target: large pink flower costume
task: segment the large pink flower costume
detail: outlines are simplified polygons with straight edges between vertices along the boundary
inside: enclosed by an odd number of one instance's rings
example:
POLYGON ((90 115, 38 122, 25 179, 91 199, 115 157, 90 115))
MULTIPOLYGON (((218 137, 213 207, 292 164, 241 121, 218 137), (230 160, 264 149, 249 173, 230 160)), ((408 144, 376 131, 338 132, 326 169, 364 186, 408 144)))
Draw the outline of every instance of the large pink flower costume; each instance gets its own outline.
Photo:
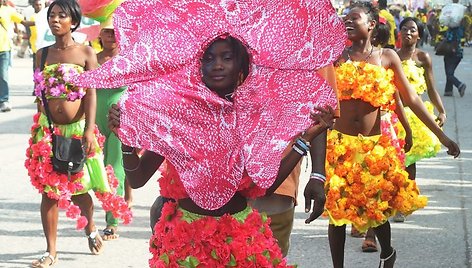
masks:
POLYGON ((195 203, 205 209, 218 209, 230 200, 237 190, 245 171, 258 186, 267 188, 271 186, 277 175, 282 153, 292 138, 312 124, 309 115, 314 106, 337 105, 335 93, 315 71, 336 60, 345 46, 345 27, 328 0, 309 1, 277 0, 238 1, 224 0, 176 1, 137 0, 124 2, 115 12, 114 22, 121 53, 97 69, 85 73, 73 82, 79 85, 98 88, 112 88, 129 84, 128 90, 121 99, 121 125, 119 131, 120 138, 125 144, 154 151, 162 155, 175 166, 186 191, 195 203), (236 89, 231 103, 208 89, 201 81, 200 60, 204 50, 216 39, 227 34, 240 40, 246 47, 251 57, 250 74, 241 86, 236 89))

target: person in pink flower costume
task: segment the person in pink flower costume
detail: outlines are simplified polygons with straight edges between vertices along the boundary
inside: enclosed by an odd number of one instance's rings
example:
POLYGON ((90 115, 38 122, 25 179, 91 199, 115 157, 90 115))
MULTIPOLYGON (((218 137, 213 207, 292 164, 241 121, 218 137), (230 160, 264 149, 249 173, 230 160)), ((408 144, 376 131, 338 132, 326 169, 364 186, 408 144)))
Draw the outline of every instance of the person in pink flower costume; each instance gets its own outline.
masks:
MULTIPOLYGON (((115 12, 114 23, 120 50, 119 54, 96 70, 89 71, 71 80, 75 85, 99 88, 111 88, 123 85, 129 85, 118 106, 110 110, 110 126, 115 129, 123 143, 122 150, 126 174, 133 188, 143 186, 165 160, 165 167, 159 180, 162 195, 176 201, 165 203, 150 242, 152 257, 149 262, 151 267, 176 267, 180 266, 215 267, 231 266, 244 267, 287 267, 286 263, 272 235, 266 218, 247 205, 247 199, 272 193, 285 179, 302 157, 310 150, 310 142, 332 125, 337 101, 335 92, 317 71, 331 65, 339 56, 344 46, 346 36, 344 27, 329 1, 151 1, 139 0, 124 2, 115 12), (292 150, 282 158, 283 152, 293 139, 292 150), (135 148, 142 148, 147 151, 140 157, 135 148)), ((311 181, 308 186, 311 198, 324 194, 323 184, 311 181)))

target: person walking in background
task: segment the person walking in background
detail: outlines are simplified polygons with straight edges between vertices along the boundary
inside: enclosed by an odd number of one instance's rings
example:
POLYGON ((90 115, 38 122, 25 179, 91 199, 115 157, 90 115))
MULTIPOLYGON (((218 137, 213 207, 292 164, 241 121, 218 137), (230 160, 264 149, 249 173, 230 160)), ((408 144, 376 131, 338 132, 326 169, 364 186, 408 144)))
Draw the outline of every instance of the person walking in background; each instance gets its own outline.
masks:
POLYGON ((439 19, 442 24, 448 26, 448 28, 444 35, 444 37, 448 43, 452 43, 454 48, 451 54, 444 55, 444 67, 447 81, 445 87, 444 96, 453 96, 453 87, 455 86, 458 90, 460 97, 464 96, 466 88, 466 84, 460 81, 455 75, 455 71, 463 57, 463 49, 461 44, 461 40, 464 36, 464 29, 461 23, 466 8, 462 5, 458 3, 458 0, 453 0, 453 3, 448 4, 444 7, 439 19))
MULTIPOLYGON (((121 143, 117 137, 108 126, 108 111, 112 105, 117 103, 123 93, 127 87, 122 87, 119 89, 101 89, 97 90, 97 103, 96 122, 101 133, 105 136, 104 151, 104 157, 105 165, 111 165, 119 182, 117 189, 117 194, 124 197, 129 207, 131 207, 132 197, 132 190, 127 181, 123 167, 123 159, 121 151, 121 143)), ((101 29, 99 37, 103 50, 97 54, 98 63, 101 65, 108 61, 119 53, 119 48, 116 39, 112 20, 112 16, 106 21, 101 24, 101 29)), ((103 231, 103 237, 104 241, 117 239, 119 236, 117 233, 118 219, 114 217, 112 212, 106 212, 106 227, 103 231)))
POLYGON ((12 108, 9 102, 9 68, 11 64, 11 55, 12 43, 10 39, 10 34, 9 32, 14 22, 15 23, 23 23, 24 21, 23 16, 15 11, 16 10, 8 5, 6 0, 0 0, 0 112, 9 112, 12 108))
POLYGON ((33 124, 31 128, 31 136, 27 150, 25 163, 31 183, 42 195, 40 210, 42 224, 47 246, 45 253, 40 257, 32 262, 32 266, 44 268, 54 265, 58 259, 56 243, 59 217, 59 209, 65 209, 67 217, 77 219, 77 229, 84 229, 91 254, 100 254, 103 249, 103 241, 93 220, 94 204, 88 190, 96 190, 96 196, 102 203, 103 208, 107 211, 112 211, 126 223, 131 221, 131 215, 122 197, 115 195, 115 179, 110 167, 105 168, 98 129, 95 124, 96 102, 95 89, 75 86, 65 81, 68 77, 77 75, 85 70, 91 70, 97 67, 96 55, 92 48, 75 42, 72 37, 72 32, 79 28, 81 17, 81 10, 75 0, 56 0, 49 7, 47 11, 49 27, 55 38, 55 43, 38 51, 37 70, 34 75, 35 87, 35 94, 38 98, 38 112, 33 118, 33 124), (53 133, 69 138, 79 138, 83 140, 83 146, 86 157, 83 169, 75 174, 66 174, 60 173, 53 169, 51 159, 53 144, 53 133))
MULTIPOLYGON (((425 105, 433 117, 435 108, 439 113, 436 118, 437 125, 442 127, 446 121, 446 112, 439 94, 436 89, 434 80, 431 56, 426 52, 417 48, 417 43, 423 36, 425 27, 423 23, 416 18, 404 18, 400 25, 400 29, 402 40, 402 48, 396 52, 401 59, 404 72, 410 84, 415 90, 418 95, 422 95, 426 91, 431 102, 425 101, 425 105)), ((434 157, 440 150, 441 144, 437 138, 413 113, 407 106, 405 111, 413 134, 413 144, 411 149, 406 153, 405 162, 406 170, 411 180, 416 180, 416 162, 424 158, 434 157)), ((403 222, 406 218, 399 213, 394 217, 394 221, 399 222, 403 222)), ((400 138, 405 137, 401 133, 400 138)))

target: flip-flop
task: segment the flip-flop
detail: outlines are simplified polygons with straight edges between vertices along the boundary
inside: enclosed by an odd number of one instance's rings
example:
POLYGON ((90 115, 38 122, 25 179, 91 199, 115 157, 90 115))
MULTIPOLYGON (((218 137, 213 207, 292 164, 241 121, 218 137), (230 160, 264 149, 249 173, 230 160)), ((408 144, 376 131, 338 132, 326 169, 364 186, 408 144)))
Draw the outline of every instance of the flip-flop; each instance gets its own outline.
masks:
POLYGON ((119 238, 119 234, 115 233, 115 229, 113 228, 105 228, 103 231, 103 237, 102 237, 104 241, 108 241, 117 239, 119 238))

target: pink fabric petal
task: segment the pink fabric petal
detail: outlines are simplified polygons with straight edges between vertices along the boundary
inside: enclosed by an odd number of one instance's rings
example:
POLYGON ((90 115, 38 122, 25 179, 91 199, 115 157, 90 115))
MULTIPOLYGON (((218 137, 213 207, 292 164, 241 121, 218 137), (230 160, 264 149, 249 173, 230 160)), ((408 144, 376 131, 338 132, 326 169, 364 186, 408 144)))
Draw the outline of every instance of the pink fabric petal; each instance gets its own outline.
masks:
POLYGON ((223 100, 195 79, 199 71, 198 65, 159 79, 132 85, 122 98, 121 104, 122 108, 120 137, 125 144, 154 151, 166 157, 175 167, 187 193, 196 204, 206 209, 216 209, 224 205, 236 192, 241 182, 244 169, 259 186, 267 189, 275 180, 283 151, 292 137, 312 124, 308 116, 314 105, 337 105, 334 91, 314 72, 255 68, 243 85, 237 89, 234 103, 223 100))
POLYGON ((310 118, 310 113, 314 110, 314 106, 323 107, 327 105, 335 108, 337 104, 335 92, 316 72, 308 71, 280 70, 263 68, 256 68, 254 72, 236 92, 235 103, 238 125, 237 129, 240 135, 244 140, 244 155, 245 167, 252 180, 259 186, 263 188, 269 188, 273 183, 277 175, 283 151, 294 136, 307 129, 313 122, 310 118))
POLYGON ((119 55, 106 63, 100 68, 82 75, 74 81, 79 85, 100 88, 107 88, 130 85, 120 101, 122 111, 120 137, 125 144, 154 151, 166 157, 175 167, 189 196, 196 204, 205 209, 216 209, 226 204, 238 189, 245 169, 258 186, 268 188, 272 184, 278 171, 282 152, 290 140, 297 134, 312 124, 309 114, 314 105, 336 105, 334 92, 314 70, 332 63, 342 52, 346 36, 344 27, 328 0, 310 1, 271 0, 253 1, 210 0, 206 1, 158 1, 138 0, 125 2, 115 13, 115 24, 121 51, 119 55), (233 103, 223 100, 202 84, 199 59, 205 48, 216 38, 225 33, 236 37, 244 43, 252 56, 251 73, 242 86, 237 89, 233 103))
POLYGON ((253 64, 274 68, 315 70, 335 61, 344 47, 346 36, 344 25, 328 0, 310 1, 274 0, 256 1, 218 1, 214 0, 202 1, 159 1, 138 0, 126 2, 116 9, 114 19, 117 38, 121 51, 119 55, 106 63, 100 68, 90 72, 73 81, 79 85, 86 85, 96 88, 111 88, 142 81, 153 79, 159 76, 173 72, 192 62, 198 61, 199 56, 209 43, 222 34, 227 33, 237 37, 247 45, 253 57, 253 64))
POLYGON ((251 49, 255 51, 253 58, 255 64, 273 68, 286 69, 296 69, 315 70, 335 61, 344 47, 344 42, 339 42, 346 39, 346 35, 344 23, 339 18, 330 1, 319 0, 315 1, 271 0, 243 1, 227 0, 222 2, 226 12, 226 18, 234 30, 235 36, 241 36, 251 49))

